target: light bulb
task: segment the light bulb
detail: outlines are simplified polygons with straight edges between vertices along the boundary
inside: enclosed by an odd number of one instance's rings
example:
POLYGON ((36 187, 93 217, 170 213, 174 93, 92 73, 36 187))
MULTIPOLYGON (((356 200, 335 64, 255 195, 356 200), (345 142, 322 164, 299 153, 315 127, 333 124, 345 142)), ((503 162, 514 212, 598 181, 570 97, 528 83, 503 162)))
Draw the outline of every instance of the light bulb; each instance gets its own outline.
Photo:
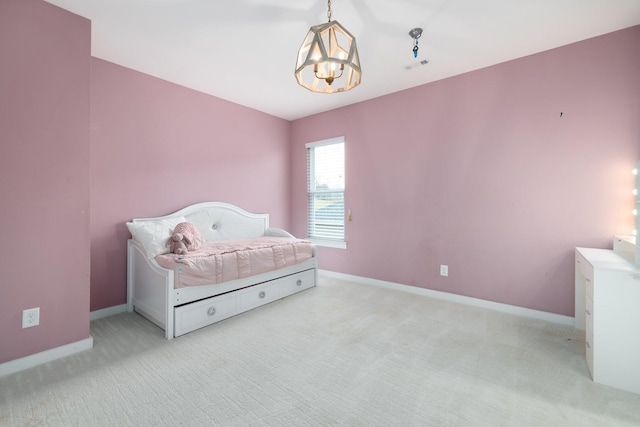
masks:
POLYGON ((633 188, 632 193, 634 196, 638 194, 638 190, 637 189, 634 189, 633 188))
POLYGON ((637 175, 638 173, 637 167, 636 169, 635 167, 632 171, 633 176, 634 175, 637 175))
POLYGON ((637 235, 637 230, 635 229, 633 230, 632 231, 632 235, 635 236, 637 235))
POLYGON ((633 215, 636 216, 637 216, 637 209, 634 209, 632 212, 633 215))

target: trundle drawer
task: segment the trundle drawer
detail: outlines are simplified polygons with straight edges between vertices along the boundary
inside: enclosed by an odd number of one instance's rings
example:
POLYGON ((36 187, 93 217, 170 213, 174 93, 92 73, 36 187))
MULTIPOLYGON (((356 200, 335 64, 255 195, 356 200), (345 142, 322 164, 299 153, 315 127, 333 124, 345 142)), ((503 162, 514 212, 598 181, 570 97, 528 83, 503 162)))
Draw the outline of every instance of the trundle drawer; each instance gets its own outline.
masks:
POLYGON ((180 307, 175 308, 175 337, 222 320, 235 315, 238 311, 236 296, 233 293, 215 297, 200 301, 180 307))
POLYGON ((268 282, 243 290, 239 297, 239 302, 240 310, 243 311, 251 309, 276 300, 280 297, 280 290, 278 287, 278 283, 279 279, 269 282, 268 282))
POLYGON ((314 270, 309 270, 283 278, 280 285, 282 292, 282 297, 287 296, 299 291, 313 287, 314 283, 314 270))

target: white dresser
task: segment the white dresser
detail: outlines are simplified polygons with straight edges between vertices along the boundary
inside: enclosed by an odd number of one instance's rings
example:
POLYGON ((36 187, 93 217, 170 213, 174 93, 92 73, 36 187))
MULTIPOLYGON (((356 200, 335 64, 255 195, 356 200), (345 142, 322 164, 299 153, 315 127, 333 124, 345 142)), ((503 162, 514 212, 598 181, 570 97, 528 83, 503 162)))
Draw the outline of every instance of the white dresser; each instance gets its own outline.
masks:
POLYGON ((640 394, 640 267, 625 255, 612 250, 584 248, 575 248, 575 324, 576 328, 585 330, 585 355, 593 381, 628 391, 640 394))

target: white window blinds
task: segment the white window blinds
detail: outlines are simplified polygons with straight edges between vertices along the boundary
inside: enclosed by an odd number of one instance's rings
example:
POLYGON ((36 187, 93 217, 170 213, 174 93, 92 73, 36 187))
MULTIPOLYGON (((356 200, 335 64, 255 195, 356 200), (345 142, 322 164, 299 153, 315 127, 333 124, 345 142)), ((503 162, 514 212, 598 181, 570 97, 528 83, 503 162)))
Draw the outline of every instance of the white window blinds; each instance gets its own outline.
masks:
POLYGON ((307 144, 308 160, 308 233, 310 238, 326 240, 345 241, 345 205, 344 201, 345 175, 344 138, 339 137, 307 144))

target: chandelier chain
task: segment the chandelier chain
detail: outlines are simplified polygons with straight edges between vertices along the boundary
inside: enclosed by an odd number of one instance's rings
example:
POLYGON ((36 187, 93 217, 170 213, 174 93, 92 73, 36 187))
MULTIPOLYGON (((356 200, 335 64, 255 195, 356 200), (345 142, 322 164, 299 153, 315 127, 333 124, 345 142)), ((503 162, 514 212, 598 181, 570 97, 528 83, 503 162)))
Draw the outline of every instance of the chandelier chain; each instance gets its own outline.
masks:
POLYGON ((328 19, 328 22, 331 22, 332 15, 331 4, 331 0, 329 0, 327 1, 328 9, 327 15, 328 19))

